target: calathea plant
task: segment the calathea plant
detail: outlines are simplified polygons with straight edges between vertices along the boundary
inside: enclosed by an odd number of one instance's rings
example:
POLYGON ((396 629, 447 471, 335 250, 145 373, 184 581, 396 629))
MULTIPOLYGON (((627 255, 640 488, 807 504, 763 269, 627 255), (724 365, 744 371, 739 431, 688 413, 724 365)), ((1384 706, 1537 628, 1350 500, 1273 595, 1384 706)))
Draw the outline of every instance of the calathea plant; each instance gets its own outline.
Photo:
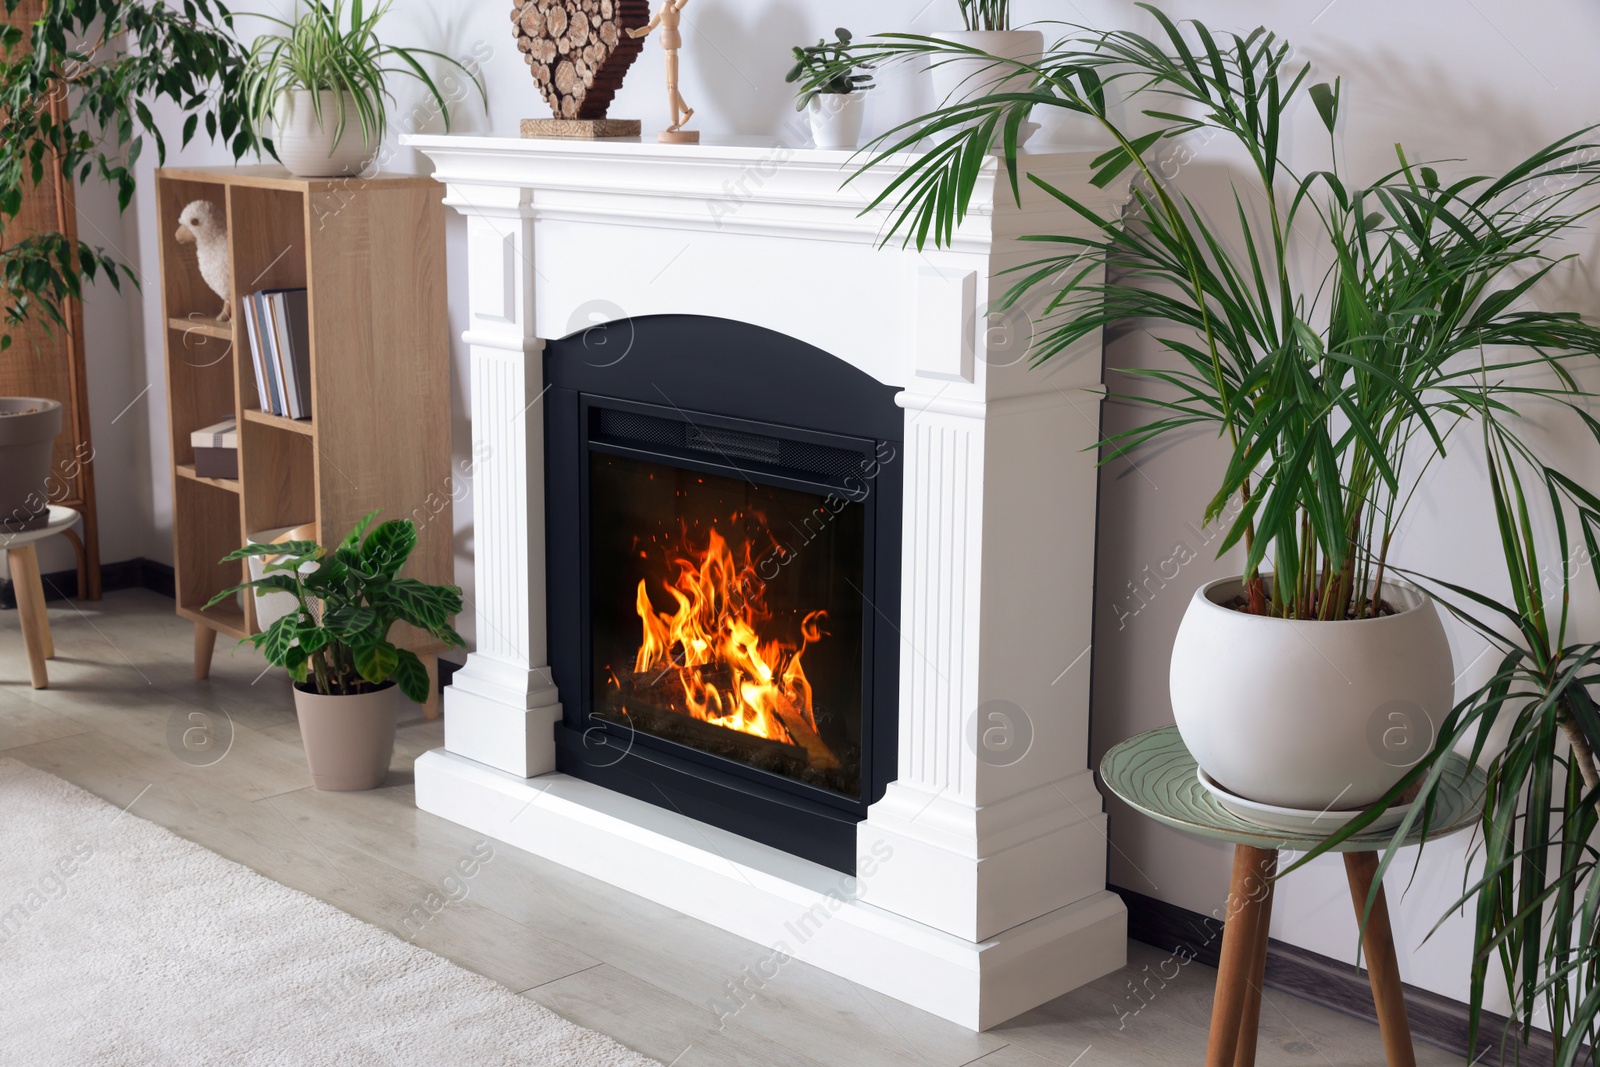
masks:
POLYGON ((326 696, 353 695, 371 691, 392 679, 407 698, 421 704, 429 697, 430 681, 426 668, 414 653, 390 643, 387 635, 396 622, 409 623, 452 648, 465 643, 449 622, 462 610, 462 591, 456 586, 432 585, 399 574, 417 543, 416 529, 410 520, 390 520, 367 532, 378 512, 368 514, 332 552, 313 541, 250 545, 228 554, 223 563, 254 556, 275 557, 263 568, 263 577, 219 592, 208 607, 245 590, 288 593, 297 600, 297 609, 248 639, 271 664, 286 668, 299 686, 326 696))

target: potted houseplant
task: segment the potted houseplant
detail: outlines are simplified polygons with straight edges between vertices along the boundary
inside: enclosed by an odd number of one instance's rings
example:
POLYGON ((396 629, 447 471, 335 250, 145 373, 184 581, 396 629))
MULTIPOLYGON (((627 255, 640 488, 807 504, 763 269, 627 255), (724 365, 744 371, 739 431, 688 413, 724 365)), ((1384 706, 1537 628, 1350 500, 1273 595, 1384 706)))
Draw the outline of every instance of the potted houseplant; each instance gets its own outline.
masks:
POLYGON ((786 83, 800 83, 796 109, 807 112, 816 148, 854 150, 858 147, 862 128, 867 90, 874 87, 872 75, 861 71, 870 70, 870 66, 849 62, 847 50, 853 39, 849 29, 836 28, 836 41, 831 43, 821 38, 815 46, 794 46, 795 64, 786 77, 786 83))
POLYGON ((259 556, 274 556, 261 577, 218 593, 207 607, 245 590, 292 595, 297 606, 249 640, 271 664, 287 668, 293 680, 297 714, 314 785, 321 790, 345 791, 375 788, 383 783, 392 756, 399 695, 418 703, 427 701, 432 681, 416 654, 389 642, 388 634, 395 622, 406 622, 453 648, 464 643, 449 622, 463 607, 458 587, 429 585, 399 574, 417 541, 411 520, 390 520, 367 532, 377 514, 374 510, 331 552, 311 540, 249 545, 225 556, 223 563, 259 556))
POLYGON ((304 11, 293 22, 262 15, 285 32, 261 34, 249 50, 243 90, 252 124, 258 130, 273 129, 272 152, 294 175, 308 177, 359 174, 371 163, 387 128, 386 102, 393 99, 384 82, 389 74, 407 75, 423 83, 449 129, 450 115, 446 100, 420 60, 424 57, 453 66, 467 74, 488 106, 482 85, 460 62, 433 50, 386 45, 378 36, 375 28, 393 4, 388 0, 366 8, 359 0, 307 0, 304 11))
MULTIPOLYGON (((1383 798, 1409 765, 1383 746, 1393 714, 1415 724, 1441 721, 1452 705, 1452 665, 1436 611, 1426 594, 1397 576, 1388 553, 1415 486, 1455 429, 1479 418, 1486 405, 1505 421, 1530 400, 1571 398, 1578 389, 1566 365, 1600 355, 1600 331, 1575 312, 1526 309, 1559 255, 1553 246, 1593 211, 1575 200, 1600 181, 1584 131, 1558 141, 1499 175, 1450 183, 1400 153, 1394 170, 1361 183, 1345 173, 1333 137, 1341 99, 1339 82, 1312 85, 1286 43, 1261 29, 1247 36, 1183 30, 1151 5, 1141 5, 1163 29, 1158 41, 1120 30, 1064 40, 1040 58, 1007 61, 1028 83, 951 102, 873 141, 866 168, 927 138, 934 144, 869 207, 894 200, 894 227, 914 241, 948 242, 968 209, 990 143, 1000 137, 1005 181, 1019 194, 1018 130, 1032 108, 1045 107, 1094 118, 1115 146, 1094 160, 1094 185, 1132 178, 1129 212, 1108 217, 1033 174, 1026 179, 1088 220, 1092 236, 1037 234, 1042 257, 1015 270, 1016 283, 998 306, 1037 310, 1035 361, 1046 361, 1106 328, 1136 322, 1154 332, 1170 360, 1162 367, 1129 371, 1140 387, 1126 399, 1155 408, 1152 419, 1104 443, 1108 459, 1178 431, 1211 427, 1231 450, 1205 518, 1226 523, 1218 551, 1242 550, 1239 578, 1201 590, 1176 642, 1171 687, 1175 719, 1200 764, 1224 787, 1249 799, 1300 809, 1358 808, 1383 798), (1218 204, 1194 203, 1159 173, 1163 142, 1192 133, 1234 140, 1250 161, 1248 185, 1218 204), (1328 147, 1302 168, 1291 167, 1279 138, 1289 109, 1314 106, 1328 133, 1328 147), (1115 86, 1127 86, 1150 131, 1132 135, 1107 116, 1115 86), (1318 244, 1318 271, 1297 272, 1303 240, 1318 244), (1261 205, 1259 224, 1231 201, 1261 205), (1529 377, 1553 369, 1547 386, 1529 377)), ((964 50, 937 40, 897 34, 852 46, 856 62, 937 61, 964 50)))
MULTIPOLYGON (((31 25, 0 25, 0 113, 5 115, 5 135, 0 142, 0 351, 10 358, 36 358, 11 347, 30 330, 67 329, 69 301, 81 299, 85 282, 102 277, 115 288, 137 277, 111 252, 76 239, 62 230, 18 221, 27 209, 29 187, 43 184, 50 167, 68 183, 96 176, 115 185, 121 210, 131 202, 135 189, 134 168, 148 134, 154 137, 158 157, 164 160, 166 144, 157 127, 157 102, 183 119, 182 145, 196 135, 203 114, 207 135, 229 142, 236 159, 256 143, 236 91, 244 57, 226 8, 213 0, 108 5, 95 0, 51 0, 31 25)), ((13 528, 46 522, 52 441, 62 426, 63 407, 54 399, 0 396, 0 526, 13 528)), ((4 0, 6 16, 15 18, 21 0, 4 0)))
MULTIPOLYGON (((1004 61, 1013 60, 1038 60, 1044 52, 1045 41, 1042 31, 1013 29, 1010 0, 957 0, 964 25, 963 30, 936 32, 931 37, 950 46, 930 66, 935 98, 947 104, 967 98, 1026 87, 1030 79, 1023 69, 1004 61)), ((1038 127, 1029 123, 1022 131, 1021 141, 1025 142, 1038 127)))

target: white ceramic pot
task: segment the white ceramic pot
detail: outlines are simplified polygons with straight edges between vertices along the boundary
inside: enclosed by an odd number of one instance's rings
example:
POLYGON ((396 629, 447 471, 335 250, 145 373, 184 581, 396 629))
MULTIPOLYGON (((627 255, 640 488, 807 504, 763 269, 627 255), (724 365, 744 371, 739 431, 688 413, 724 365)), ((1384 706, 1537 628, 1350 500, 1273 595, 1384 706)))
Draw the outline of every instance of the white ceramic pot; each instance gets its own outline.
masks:
POLYGON ((373 692, 346 696, 326 696, 294 686, 294 696, 303 744, 315 789, 327 791, 352 791, 374 789, 385 783, 393 753, 400 696, 399 688, 392 682, 373 692))
POLYGON ((302 89, 280 93, 274 108, 274 145, 279 159, 292 174, 302 177, 322 177, 361 174, 370 163, 379 145, 366 143, 356 105, 351 94, 322 90, 316 94, 320 99, 320 117, 313 102, 313 92, 302 89), (344 117, 343 130, 339 126, 341 97, 344 117))
POLYGON ((1373 619, 1332 621, 1295 621, 1251 615, 1223 606, 1242 593, 1241 578, 1212 582, 1195 592, 1173 646, 1170 681, 1174 717, 1181 736, 1201 767, 1222 787, 1246 799, 1298 810, 1356 809, 1376 800, 1428 751, 1453 701, 1453 665, 1446 634, 1431 598, 1413 586, 1386 579, 1382 595, 1397 613, 1373 619))
MULTIPOLYGON (((297 607, 296 598, 289 593, 275 591, 256 594, 255 609, 258 629, 265 630, 297 607)), ((296 539, 315 539, 315 531, 305 526, 274 529, 247 534, 247 543, 253 545, 275 543, 287 535, 292 535, 296 539)), ((251 580, 260 580, 265 574, 265 568, 269 561, 280 557, 256 557, 248 557, 248 564, 251 580)), ((308 562, 300 567, 301 574, 311 573, 317 569, 317 564, 308 562)))
MULTIPOLYGON (((936 106, 941 107, 980 95, 1008 89, 1025 89, 1030 81, 1026 74, 1016 72, 1010 66, 975 56, 952 59, 940 57, 930 71, 933 81, 936 106)), ((978 49, 994 57, 1035 61, 1044 53, 1044 33, 1034 30, 984 31, 963 30, 930 34, 934 38, 978 49)), ((1019 141, 1024 143, 1039 127, 1027 122, 1019 132, 1019 141)))
POLYGON ((815 146, 820 149, 856 149, 859 145, 863 124, 866 96, 865 92, 854 92, 846 94, 832 93, 815 95, 806 107, 815 146))

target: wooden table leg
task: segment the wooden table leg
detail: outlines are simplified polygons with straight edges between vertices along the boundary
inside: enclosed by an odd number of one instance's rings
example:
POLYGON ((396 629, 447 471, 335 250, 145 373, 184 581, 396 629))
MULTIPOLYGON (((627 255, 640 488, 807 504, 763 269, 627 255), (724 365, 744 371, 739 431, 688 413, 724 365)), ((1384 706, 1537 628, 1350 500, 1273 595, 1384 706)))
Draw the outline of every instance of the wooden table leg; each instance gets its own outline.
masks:
POLYGON ((199 680, 208 679, 217 635, 217 631, 202 623, 196 622, 194 634, 194 677, 199 680))
MULTIPOLYGON (((1363 936, 1362 943, 1388 1067, 1415 1067, 1416 1063, 1385 895, 1380 883, 1363 936)), ((1379 863, 1377 852, 1348 852, 1343 855, 1358 924, 1365 913, 1379 863)))
POLYGON ((1265 967, 1270 933, 1270 919, 1275 885, 1270 879, 1276 874, 1277 852, 1269 852, 1262 862, 1268 866, 1259 872, 1264 881, 1253 929, 1251 953, 1252 968, 1239 1025, 1239 1035, 1234 1067, 1254 1067, 1260 1020, 1265 967))
POLYGON ((1242 1048, 1241 1033, 1246 1018, 1259 1019, 1259 1002, 1251 1009, 1252 983, 1264 965, 1266 938, 1263 932, 1269 911, 1272 887, 1271 878, 1276 869, 1277 851, 1236 845, 1205 1067, 1233 1067, 1254 1062, 1254 1026, 1248 1044, 1248 1059, 1237 1060, 1242 1048))
POLYGON ((22 631, 28 660, 32 687, 36 689, 48 688, 46 661, 53 653, 44 603, 36 553, 32 543, 7 550, 7 562, 17 603, 20 627, 22 631))

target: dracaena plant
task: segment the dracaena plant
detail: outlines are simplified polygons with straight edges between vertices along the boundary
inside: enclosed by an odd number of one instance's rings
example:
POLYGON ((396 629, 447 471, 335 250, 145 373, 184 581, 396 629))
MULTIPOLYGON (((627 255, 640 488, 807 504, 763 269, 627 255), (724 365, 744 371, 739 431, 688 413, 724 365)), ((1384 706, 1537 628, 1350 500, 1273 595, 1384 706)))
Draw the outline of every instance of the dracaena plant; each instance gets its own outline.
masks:
POLYGON ((1514 430, 1487 406, 1481 411, 1493 517, 1500 538, 1509 599, 1494 598, 1461 585, 1418 577, 1499 655, 1490 678, 1464 697, 1440 725, 1434 747, 1385 797, 1295 864, 1297 868, 1368 826, 1386 807, 1414 789, 1417 797, 1380 861, 1380 879, 1414 828, 1429 824, 1454 751, 1467 754, 1486 771, 1486 796, 1461 895, 1446 914, 1471 913, 1475 948, 1471 969, 1469 1047, 1480 1056, 1498 1049, 1502 1061, 1519 1062, 1539 1025, 1551 1031, 1554 1067, 1593 1063, 1593 1049, 1600 1045, 1600 884, 1595 834, 1600 827, 1600 778, 1594 754, 1600 746, 1600 713, 1588 687, 1600 683, 1600 642, 1571 632, 1571 600, 1576 576, 1587 570, 1600 592, 1600 498, 1537 457, 1514 430), (1514 1023, 1496 1043, 1492 1035, 1479 1036, 1488 978, 1497 963, 1512 998, 1514 1023), (1556 555, 1539 546, 1535 527, 1552 531, 1556 555))
POLYGON ((75 239, 60 230, 16 232, 27 189, 44 181, 49 170, 82 184, 95 176, 116 186, 119 208, 126 209, 135 191, 134 167, 149 136, 162 160, 167 146, 153 111, 158 103, 174 106, 183 117, 181 143, 187 145, 203 121, 207 136, 225 141, 237 159, 258 143, 237 91, 245 56, 227 7, 216 0, 186 0, 181 4, 119 0, 48 0, 33 23, 19 23, 25 0, 4 0, 8 24, 0 28, 0 288, 0 351, 27 325, 64 326, 66 301, 81 298, 83 283, 102 276, 114 286, 138 279, 112 251, 75 239))
POLYGON ((368 531, 378 512, 373 511, 331 551, 312 541, 249 545, 225 556, 224 563, 255 557, 275 557, 263 567, 263 577, 220 592, 207 607, 245 590, 291 594, 297 601, 296 609, 248 639, 272 665, 283 666, 303 688, 325 695, 352 695, 370 691, 392 679, 407 698, 420 704, 428 699, 431 684, 425 667, 415 653, 392 644, 387 637, 395 622, 408 623, 452 648, 465 643, 450 623, 463 607, 459 587, 429 584, 399 575, 416 544, 416 530, 411 520, 390 520, 368 531))
MULTIPOLYGON (((1563 256, 1559 241, 1595 209, 1582 196, 1600 177, 1587 130, 1558 141, 1500 174, 1450 180, 1399 152, 1394 168, 1360 181, 1346 172, 1334 135, 1342 107, 1339 81, 1311 84, 1309 67, 1274 33, 1216 34, 1197 22, 1181 28, 1150 5, 1141 5, 1162 27, 1158 39, 1120 30, 1069 36, 1031 59, 992 58, 1001 85, 904 123, 873 142, 862 171, 925 141, 927 151, 883 189, 870 208, 888 206, 888 235, 918 245, 950 242, 998 140, 1009 196, 1026 180, 1085 220, 1090 234, 1030 234, 1041 256, 1018 269, 997 307, 1027 306, 1038 316, 1033 362, 1047 362, 1105 328, 1136 324, 1155 332, 1168 360, 1155 368, 1122 370, 1144 384, 1124 397, 1154 413, 1104 443, 1108 460, 1172 434, 1211 430, 1231 449, 1205 513, 1206 522, 1235 511, 1217 551, 1243 546, 1248 611, 1298 619, 1353 619, 1384 613, 1389 548, 1420 476, 1482 402, 1505 416, 1532 398, 1570 396, 1575 387, 1565 365, 1600 353, 1600 331, 1572 311, 1538 311, 1543 281, 1563 256), (1132 203, 1126 216, 1102 212, 1027 170, 1017 151, 1021 126, 1037 108, 1070 112, 1097 120, 1112 147, 1094 161, 1093 185, 1130 182, 1132 203), (1209 204, 1192 201, 1181 172, 1168 182, 1157 159, 1164 143, 1193 134, 1235 143, 1249 163, 1230 191, 1209 204), (1303 164, 1286 159, 1281 133, 1293 108, 1314 107, 1326 129, 1327 143, 1303 164), (1147 130, 1135 133, 1110 116, 1119 94, 1147 130), (1554 374, 1540 385, 1528 373, 1541 368, 1554 374)), ((970 49, 929 37, 891 33, 851 48, 855 62, 936 64, 971 55, 970 49)))

